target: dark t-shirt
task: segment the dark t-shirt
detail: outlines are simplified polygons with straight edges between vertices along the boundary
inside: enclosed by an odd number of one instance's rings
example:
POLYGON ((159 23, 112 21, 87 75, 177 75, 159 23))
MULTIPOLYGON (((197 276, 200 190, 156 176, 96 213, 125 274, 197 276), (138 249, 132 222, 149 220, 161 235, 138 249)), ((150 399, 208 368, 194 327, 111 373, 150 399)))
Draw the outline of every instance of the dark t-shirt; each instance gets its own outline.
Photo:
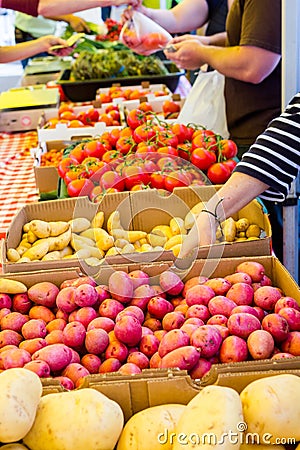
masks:
POLYGON ((37 16, 38 14, 37 10, 38 6, 39 0, 2 0, 2 3, 0 0, 0 6, 3 8, 10 9, 26 13, 33 16, 37 16))
MULTIPOLYGON (((249 145, 253 143, 256 137, 264 131, 270 121, 281 113, 281 63, 279 63, 270 75, 259 84, 253 84, 226 77, 225 82, 225 92, 227 119, 230 136, 238 145, 249 145)), ((246 45, 259 47, 281 55, 281 0, 235 0, 229 12, 226 25, 228 46, 246 45)))
POLYGON ((226 18, 228 13, 228 0, 206 0, 208 5, 209 11, 209 21, 206 30, 205 34, 208 36, 225 31, 226 18))

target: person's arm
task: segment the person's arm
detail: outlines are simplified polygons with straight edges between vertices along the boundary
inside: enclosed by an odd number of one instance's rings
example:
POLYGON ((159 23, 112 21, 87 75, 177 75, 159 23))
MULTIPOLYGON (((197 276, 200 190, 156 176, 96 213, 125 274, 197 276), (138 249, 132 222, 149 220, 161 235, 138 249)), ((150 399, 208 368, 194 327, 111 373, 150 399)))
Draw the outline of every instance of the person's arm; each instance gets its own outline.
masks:
POLYGON ((175 44, 176 52, 172 53, 165 51, 166 57, 174 62, 178 66, 187 69, 193 70, 198 68, 205 64, 209 65, 224 75, 242 81, 256 84, 261 82, 272 72, 279 62, 281 57, 280 55, 259 47, 249 46, 220 47, 209 45, 204 45, 192 39, 175 44))
POLYGON ((208 202, 198 216, 195 224, 190 231, 187 237, 183 242, 179 257, 184 257, 191 253, 192 250, 198 246, 209 245, 215 242, 216 234, 216 230, 219 223, 238 211, 245 206, 252 200, 267 189, 269 186, 253 177, 238 172, 232 174, 230 178, 208 202))
POLYGON ((17 11, 25 13, 33 16, 36 17, 38 16, 38 8, 39 0, 0 0, 0 7, 17 11))
POLYGON ((56 21, 63 21, 69 24, 74 31, 79 32, 85 32, 89 33, 90 29, 88 25, 84 19, 78 16, 71 14, 67 14, 63 15, 60 15, 50 16, 46 18, 56 21))
POLYGON ((0 63, 8 63, 10 62, 28 58, 37 54, 41 52, 48 52, 50 48, 55 45, 66 45, 66 41, 58 37, 49 35, 30 41, 22 43, 17 44, 12 46, 6 46, 0 47, 0 63))
POLYGON ((68 14, 85 10, 97 7, 115 6, 119 6, 124 4, 128 4, 134 6, 138 5, 138 0, 71 0, 39 0, 38 9, 38 14, 48 17, 54 15, 68 14))
POLYGON ((225 46, 226 38, 227 34, 224 30, 224 32, 216 33, 217 34, 206 36, 208 35, 197 35, 185 34, 178 36, 174 37, 169 43, 171 45, 182 42, 187 40, 194 39, 200 43, 205 45, 224 46, 225 46))
POLYGON ((203 26, 208 20, 209 9, 206 0, 184 0, 174 7, 168 10, 161 9, 147 8, 142 5, 136 9, 156 22, 170 33, 182 33, 194 30, 203 26))

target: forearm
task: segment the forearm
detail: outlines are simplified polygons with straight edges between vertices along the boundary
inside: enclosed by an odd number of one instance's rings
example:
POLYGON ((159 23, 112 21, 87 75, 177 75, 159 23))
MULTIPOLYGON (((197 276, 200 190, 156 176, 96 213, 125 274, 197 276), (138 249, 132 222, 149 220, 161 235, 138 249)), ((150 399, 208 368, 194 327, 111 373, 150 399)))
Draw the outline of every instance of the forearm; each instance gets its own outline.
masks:
MULTIPOLYGON (((68 14, 85 10, 97 7, 102 7, 109 6, 113 5, 118 6, 126 3, 126 0, 114 0, 116 1, 108 0, 52 0, 39 0, 38 11, 39 14, 48 17, 51 15, 55 15, 68 14)), ((132 3, 131 1, 127 1, 127 3, 132 3)))
POLYGON ((2 0, 1 5, 2 8, 10 9, 28 14, 36 17, 38 14, 38 6, 39 0, 2 0))
POLYGON ((207 44, 210 45, 216 46, 225 47, 225 45, 227 33, 224 30, 224 32, 213 34, 215 35, 205 36, 207 39, 207 44))
POLYGON ((40 52, 45 51, 40 45, 36 39, 31 41, 22 43, 12 46, 6 46, 0 48, 0 63, 7 63, 19 60, 28 58, 40 52))

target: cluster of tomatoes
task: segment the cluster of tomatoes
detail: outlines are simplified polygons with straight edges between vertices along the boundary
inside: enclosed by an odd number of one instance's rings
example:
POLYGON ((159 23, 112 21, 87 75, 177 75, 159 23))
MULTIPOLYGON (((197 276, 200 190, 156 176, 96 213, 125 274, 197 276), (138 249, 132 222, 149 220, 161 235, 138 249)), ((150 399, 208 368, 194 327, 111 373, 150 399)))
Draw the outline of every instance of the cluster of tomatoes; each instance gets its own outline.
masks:
POLYGON ((144 111, 136 109, 131 111, 127 118, 128 126, 121 128, 116 128, 105 132, 98 138, 82 141, 65 149, 64 158, 58 166, 58 173, 65 183, 68 195, 72 197, 83 195, 87 195, 93 200, 108 192, 117 192, 125 190, 140 190, 150 188, 164 189, 171 192, 175 187, 194 185, 202 185, 210 182, 214 184, 222 184, 227 180, 236 164, 235 157, 237 153, 237 145, 232 141, 221 137, 210 130, 195 126, 177 123, 169 124, 163 121, 158 121, 152 116, 151 111, 144 111))
POLYGON ((149 55, 154 52, 158 51, 166 46, 169 40, 169 36, 160 32, 156 32, 146 33, 140 36, 136 33, 134 26, 123 27, 123 31, 121 35, 121 41, 129 48, 140 54, 145 55, 149 55))
POLYGON ((119 36, 122 28, 122 24, 110 18, 107 18, 104 23, 105 23, 107 30, 106 34, 100 35, 96 35, 96 40, 99 41, 107 41, 105 40, 112 41, 117 41, 119 40, 119 36))
POLYGON ((90 127, 94 126, 98 122, 104 122, 108 126, 120 126, 120 113, 118 105, 109 105, 104 108, 104 112, 100 113, 98 109, 91 107, 85 111, 75 112, 74 107, 70 104, 66 103, 62 103, 59 108, 57 117, 54 117, 48 120, 42 128, 50 129, 55 128, 58 123, 64 123, 69 128, 79 128, 88 126, 90 127))
POLYGON ((166 96, 167 92, 164 89, 151 91, 150 89, 144 88, 136 88, 127 87, 129 88, 118 86, 112 86, 104 91, 99 91, 96 96, 96 100, 100 100, 101 104, 106 103, 111 103, 116 98, 123 100, 133 100, 140 99, 146 96, 150 93, 156 97, 166 96))

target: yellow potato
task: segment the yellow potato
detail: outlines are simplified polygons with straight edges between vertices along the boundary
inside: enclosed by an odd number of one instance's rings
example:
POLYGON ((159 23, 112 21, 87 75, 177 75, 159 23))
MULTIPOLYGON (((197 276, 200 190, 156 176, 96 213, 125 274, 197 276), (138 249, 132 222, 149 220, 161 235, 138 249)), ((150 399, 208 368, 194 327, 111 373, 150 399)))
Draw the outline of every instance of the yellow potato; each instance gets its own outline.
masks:
POLYGON ((70 225, 68 222, 62 221, 51 221, 49 222, 50 230, 50 236, 54 237, 60 235, 69 229, 70 225))
POLYGON ((94 228, 102 228, 104 221, 104 212, 102 211, 98 211, 92 220, 91 225, 94 228))
POLYGON ((46 239, 39 242, 37 240, 36 244, 29 249, 25 252, 24 252, 22 256, 31 260, 39 260, 43 258, 48 252, 50 250, 49 245, 49 241, 48 243, 46 239))
POLYGON ((86 230, 91 227, 91 223, 89 219, 81 217, 82 218, 75 218, 69 221, 69 223, 71 226, 72 232, 76 233, 80 233, 85 230, 86 230))
POLYGON ((184 225, 184 220, 180 217, 175 217, 171 219, 169 224, 171 231, 173 235, 182 234, 187 234, 187 231, 184 225))
POLYGON ((20 259, 20 255, 17 250, 13 248, 9 248, 7 251, 7 257, 8 261, 12 262, 16 262, 20 259))
POLYGON ((23 283, 12 279, 6 278, 0 278, 0 291, 1 293, 12 294, 16 294, 23 293, 27 292, 27 286, 23 283))
POLYGON ((29 224, 29 228, 28 232, 31 231, 36 236, 39 238, 46 238, 50 236, 50 231, 51 231, 49 223, 45 221, 34 219, 36 220, 32 220, 29 224))

